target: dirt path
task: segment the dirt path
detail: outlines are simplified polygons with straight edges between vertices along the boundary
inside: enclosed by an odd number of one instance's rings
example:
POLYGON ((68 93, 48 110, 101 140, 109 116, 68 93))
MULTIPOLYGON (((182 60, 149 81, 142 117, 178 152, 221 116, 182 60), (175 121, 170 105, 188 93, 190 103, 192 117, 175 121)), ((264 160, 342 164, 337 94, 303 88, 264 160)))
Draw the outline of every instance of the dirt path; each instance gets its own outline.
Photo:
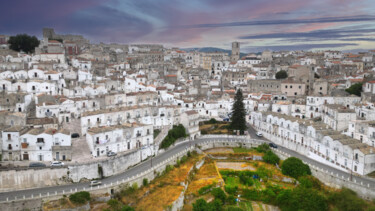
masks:
POLYGON ((217 168, 222 169, 240 170, 247 170, 254 171, 257 169, 250 164, 245 162, 216 162, 216 164, 217 168))

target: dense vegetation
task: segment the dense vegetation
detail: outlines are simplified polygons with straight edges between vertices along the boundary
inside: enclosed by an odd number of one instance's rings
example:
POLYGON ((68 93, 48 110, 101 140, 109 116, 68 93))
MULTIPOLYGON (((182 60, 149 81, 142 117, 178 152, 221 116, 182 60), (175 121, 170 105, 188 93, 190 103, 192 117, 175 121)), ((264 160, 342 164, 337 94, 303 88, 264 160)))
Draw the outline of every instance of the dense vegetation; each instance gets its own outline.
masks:
POLYGON ((156 128, 153 132, 154 139, 160 134, 161 130, 157 129, 156 128))
POLYGON ((34 52, 35 48, 35 47, 39 46, 39 40, 34 36, 30 36, 26 34, 19 34, 15 36, 11 36, 8 41, 8 44, 10 44, 9 48, 15 51, 22 51, 26 53, 30 53, 34 52))
POLYGON ((187 136, 186 131, 183 125, 181 124, 180 123, 177 127, 175 124, 171 130, 169 130, 168 134, 163 140, 160 145, 160 148, 165 149, 169 147, 170 146, 175 143, 175 142, 178 138, 182 138, 187 136))
POLYGON ((82 192, 78 192, 70 195, 69 198, 70 201, 76 204, 83 204, 89 201, 90 201, 90 193, 85 191, 80 191, 82 192))
POLYGON ((109 209, 105 209, 104 211, 134 211, 135 209, 129 206, 125 205, 124 205, 119 201, 116 199, 111 199, 106 203, 110 206, 109 209))
POLYGON ((274 153, 273 153, 268 144, 265 143, 260 145, 255 149, 259 152, 264 153, 263 160, 264 162, 275 165, 280 163, 280 158, 274 153))
POLYGON ((275 76, 277 80, 278 79, 284 79, 288 77, 288 75, 286 71, 284 70, 280 70, 282 71, 278 71, 275 76))
POLYGON ((302 176, 309 175, 311 175, 311 171, 308 165, 303 163, 300 159, 293 157, 291 157, 283 161, 281 168, 284 175, 287 175, 297 179, 302 176))
POLYGON ((232 109, 232 115, 231 119, 230 128, 233 130, 239 130, 242 132, 247 129, 246 122, 246 112, 243 101, 243 97, 241 89, 238 89, 234 98, 234 101, 232 109))
POLYGON ((357 83, 352 85, 348 88, 344 90, 349 93, 354 95, 361 96, 362 89, 362 85, 364 84, 360 83, 357 83))

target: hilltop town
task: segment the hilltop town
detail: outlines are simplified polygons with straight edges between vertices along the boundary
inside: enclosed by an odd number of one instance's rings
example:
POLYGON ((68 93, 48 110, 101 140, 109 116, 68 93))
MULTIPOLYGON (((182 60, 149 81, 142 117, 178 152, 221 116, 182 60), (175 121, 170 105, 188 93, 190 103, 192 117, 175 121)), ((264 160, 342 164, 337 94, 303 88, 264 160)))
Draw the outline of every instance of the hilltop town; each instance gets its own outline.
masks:
POLYGON ((356 54, 330 50, 313 52, 291 51, 251 53, 240 58, 240 42, 232 42, 232 53, 185 51, 178 48, 166 48, 162 45, 148 44, 91 44, 89 40, 79 35, 61 35, 48 28, 43 30, 43 38, 33 54, 11 51, 7 43, 9 36, 0 36, 0 101, 1 159, 4 164, 26 166, 31 161, 51 162, 58 161, 79 163, 94 159, 106 159, 111 153, 115 155, 141 149, 143 159, 155 155, 159 148, 160 143, 172 126, 181 124, 185 127, 190 141, 200 137, 199 122, 211 119, 228 121, 231 117, 233 98, 237 90, 242 89, 248 124, 276 143, 339 169, 354 172, 360 175, 367 175, 375 170, 375 111, 374 107, 375 81, 373 74, 375 70, 375 50, 356 54), (155 131, 162 133, 154 139, 155 131))

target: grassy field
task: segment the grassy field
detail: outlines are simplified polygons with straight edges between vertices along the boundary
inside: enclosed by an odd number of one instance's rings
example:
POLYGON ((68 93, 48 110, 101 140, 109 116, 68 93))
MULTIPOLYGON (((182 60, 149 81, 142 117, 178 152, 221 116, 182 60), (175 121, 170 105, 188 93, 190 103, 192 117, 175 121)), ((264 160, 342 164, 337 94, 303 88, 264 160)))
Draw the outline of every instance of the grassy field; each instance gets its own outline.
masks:
POLYGON ((137 210, 146 210, 161 211, 167 208, 174 201, 179 197, 183 189, 183 186, 181 186, 181 182, 186 182, 188 175, 189 170, 204 156, 198 154, 194 155, 184 163, 179 166, 174 168, 164 175, 161 176, 152 181, 148 186, 140 188, 130 195, 122 197, 122 202, 125 204, 130 204, 137 210))

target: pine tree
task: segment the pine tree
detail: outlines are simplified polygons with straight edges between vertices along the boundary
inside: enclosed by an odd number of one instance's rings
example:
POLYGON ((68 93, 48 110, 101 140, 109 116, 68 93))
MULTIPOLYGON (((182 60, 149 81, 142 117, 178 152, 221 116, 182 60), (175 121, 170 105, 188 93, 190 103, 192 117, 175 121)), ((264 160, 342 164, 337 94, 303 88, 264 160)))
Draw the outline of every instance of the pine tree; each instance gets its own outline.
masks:
POLYGON ((243 99, 242 91, 239 88, 234 98, 234 103, 232 107, 232 114, 230 128, 234 130, 238 130, 242 131, 246 130, 246 111, 244 106, 243 99))

